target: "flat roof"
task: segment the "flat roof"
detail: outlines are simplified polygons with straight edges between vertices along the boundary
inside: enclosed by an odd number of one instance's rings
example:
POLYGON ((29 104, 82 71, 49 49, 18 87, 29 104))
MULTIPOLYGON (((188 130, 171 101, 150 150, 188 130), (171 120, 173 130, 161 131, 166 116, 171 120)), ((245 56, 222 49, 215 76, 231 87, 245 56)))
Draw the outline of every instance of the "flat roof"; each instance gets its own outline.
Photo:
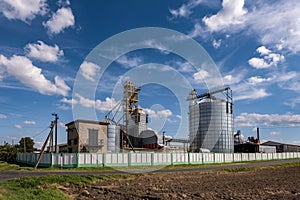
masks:
POLYGON ((99 121, 88 120, 84 120, 78 119, 80 120, 77 120, 70 122, 64 125, 67 126, 68 126, 77 122, 80 123, 84 123, 95 124, 99 124, 99 121))

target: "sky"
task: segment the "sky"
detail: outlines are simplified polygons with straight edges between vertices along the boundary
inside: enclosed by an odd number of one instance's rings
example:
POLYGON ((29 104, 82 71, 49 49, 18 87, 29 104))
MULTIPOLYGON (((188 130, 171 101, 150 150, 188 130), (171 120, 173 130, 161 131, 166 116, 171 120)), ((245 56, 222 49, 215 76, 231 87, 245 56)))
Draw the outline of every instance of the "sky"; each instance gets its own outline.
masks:
MULTIPOLYGON (((17 144, 22 137, 32 137, 39 148, 49 132, 49 125, 54 118, 51 114, 56 112, 59 116, 59 143, 66 143, 65 124, 77 119, 101 120, 122 98, 122 84, 129 79, 141 87, 139 104, 150 117, 150 127, 161 133, 165 131, 167 135, 183 138, 188 136, 188 120, 187 115, 188 103, 186 99, 191 89, 195 88, 199 94, 206 92, 213 87, 205 81, 206 77, 211 75, 221 77, 223 84, 230 86, 233 91, 235 132, 240 129, 245 139, 256 134, 256 127, 260 128, 261 141, 271 140, 288 143, 300 144, 300 75, 299 67, 300 39, 300 2, 296 0, 271 0, 267 1, 233 0, 141 1, 137 0, 85 1, 60 0, 56 1, 38 0, 0 0, 0 144, 7 142, 17 144), (171 45, 180 42, 183 36, 197 42, 204 49, 199 54, 199 59, 206 57, 212 60, 218 73, 210 74, 209 69, 204 66, 197 68, 196 64, 166 47, 158 36, 160 31, 173 30, 181 36, 173 39, 170 35, 171 45), (133 34, 132 42, 144 37, 148 39, 139 43, 143 48, 136 48, 124 53, 117 52, 125 46, 118 38, 123 33, 133 34), (96 54, 112 61, 108 66, 102 66, 93 59, 93 52, 111 38, 115 46, 104 49, 106 54, 96 54), (85 109, 93 109, 95 116, 85 115, 85 109), (147 31, 135 35, 129 30, 140 30, 147 31), (149 31, 147 27, 155 27, 158 33, 149 31)), ((188 55, 199 52, 192 49, 186 49, 188 55)))

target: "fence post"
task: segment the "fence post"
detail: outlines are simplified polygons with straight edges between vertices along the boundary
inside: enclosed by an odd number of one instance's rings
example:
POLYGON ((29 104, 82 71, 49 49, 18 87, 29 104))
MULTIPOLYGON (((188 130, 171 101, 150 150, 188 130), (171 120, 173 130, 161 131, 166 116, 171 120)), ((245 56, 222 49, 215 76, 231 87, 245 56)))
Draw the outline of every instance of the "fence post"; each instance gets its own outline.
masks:
POLYGON ((188 151, 187 155, 188 153, 188 164, 191 164, 190 159, 190 153, 188 151))
POLYGON ((151 152, 151 166, 154 166, 154 154, 155 153, 151 152))
POLYGON ((131 153, 130 152, 126 155, 128 155, 128 166, 131 166, 131 153))
POLYGON ((102 153, 102 164, 104 168, 106 165, 106 153, 102 153))

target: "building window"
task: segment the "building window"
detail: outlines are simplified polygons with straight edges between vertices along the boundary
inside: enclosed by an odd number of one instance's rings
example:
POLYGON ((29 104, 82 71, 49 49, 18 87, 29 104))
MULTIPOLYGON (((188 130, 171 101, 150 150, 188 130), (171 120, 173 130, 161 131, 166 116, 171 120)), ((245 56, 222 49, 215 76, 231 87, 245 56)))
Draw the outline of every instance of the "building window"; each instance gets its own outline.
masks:
POLYGON ((77 145, 78 143, 78 139, 76 137, 74 140, 74 145, 77 145))
POLYGON ((72 140, 68 140, 68 145, 71 146, 72 144, 72 140))
POLYGON ((98 146, 98 130, 96 129, 88 129, 89 139, 89 145, 92 146, 98 146))

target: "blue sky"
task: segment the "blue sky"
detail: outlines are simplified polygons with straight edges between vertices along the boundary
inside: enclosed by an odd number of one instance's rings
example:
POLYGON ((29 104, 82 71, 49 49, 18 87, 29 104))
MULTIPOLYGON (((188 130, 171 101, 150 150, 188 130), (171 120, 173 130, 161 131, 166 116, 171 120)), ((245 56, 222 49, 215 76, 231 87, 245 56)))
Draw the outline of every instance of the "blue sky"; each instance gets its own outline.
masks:
MULTIPOLYGON (((196 40, 207 52, 216 64, 225 85, 229 85, 233 90, 234 101, 235 131, 240 129, 245 138, 255 134, 256 127, 261 127, 261 140, 272 140, 300 144, 300 74, 299 70, 300 34, 300 3, 296 0, 257 1, 233 0, 146 1, 101 1, 91 0, 87 1, 7 0, 0 0, 0 142, 18 142, 21 137, 33 137, 38 147, 45 139, 52 119, 51 113, 56 112, 60 116, 59 143, 66 143, 66 134, 63 124, 73 121, 72 106, 79 105, 84 108, 95 107, 97 118, 102 119, 109 109, 122 98, 120 85, 130 77, 141 86, 140 105, 151 117, 151 127, 175 136, 181 121, 187 121, 179 106, 180 99, 186 99, 190 90, 177 96, 171 89, 155 82, 142 85, 143 76, 138 73, 139 67, 151 63, 158 63, 161 71, 169 71, 168 77, 180 73, 199 93, 208 91, 204 82, 205 70, 198 71, 186 60, 171 52, 165 52, 160 49, 160 44, 150 40, 156 49, 140 49, 122 55, 110 65, 100 79, 94 94, 95 99, 72 93, 78 72, 88 81, 97 82, 94 78, 101 67, 85 60, 90 52, 100 43, 121 32, 137 28, 150 27, 159 27, 178 31, 196 40)), ((186 126, 186 132, 178 134, 182 137, 189 132, 186 126)), ((157 75, 153 72, 150 76, 154 80, 157 75)), ((175 79, 172 84, 182 85, 175 79)))

